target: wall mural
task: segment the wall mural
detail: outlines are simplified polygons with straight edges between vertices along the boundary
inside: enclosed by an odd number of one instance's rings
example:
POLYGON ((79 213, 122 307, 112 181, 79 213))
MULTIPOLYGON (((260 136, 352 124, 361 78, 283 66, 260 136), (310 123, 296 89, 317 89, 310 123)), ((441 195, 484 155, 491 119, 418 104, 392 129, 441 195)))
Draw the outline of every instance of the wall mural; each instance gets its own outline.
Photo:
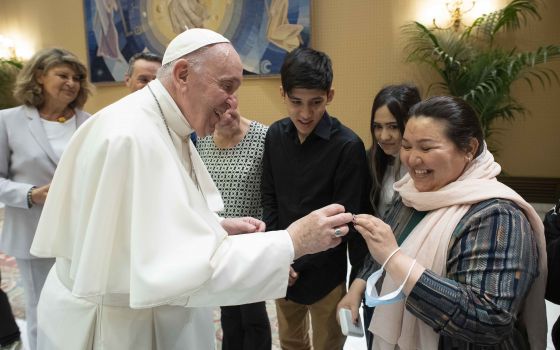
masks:
POLYGON ((84 7, 90 72, 92 82, 122 82, 128 67, 127 61, 134 53, 148 51, 162 55, 168 42, 186 28, 202 27, 214 30, 221 33, 230 40, 241 57, 246 75, 265 75, 278 74, 286 53, 300 46, 309 46, 310 38, 310 0, 84 0, 84 7))

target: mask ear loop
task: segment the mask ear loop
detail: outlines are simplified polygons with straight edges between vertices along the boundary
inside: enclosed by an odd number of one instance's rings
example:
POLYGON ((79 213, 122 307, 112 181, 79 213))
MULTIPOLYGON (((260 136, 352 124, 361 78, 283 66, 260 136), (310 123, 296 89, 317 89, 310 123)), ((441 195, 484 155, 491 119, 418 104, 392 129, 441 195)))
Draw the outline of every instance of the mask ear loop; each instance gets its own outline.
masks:
MULTIPOLYGON (((414 259, 401 286, 397 289, 399 292, 401 291, 408 280, 412 271, 413 268, 416 264, 416 259, 414 259)), ((400 249, 400 247, 397 247, 387 258, 383 264, 381 268, 381 270, 385 270, 385 267, 388 262, 400 249)))
MULTIPOLYGON (((402 290, 403 289, 411 274, 412 270, 416 264, 416 259, 414 259, 409 269, 405 278, 402 283, 397 289, 382 296, 379 296, 379 299, 382 300, 392 299, 393 298, 400 294, 401 294, 402 290)), ((398 301, 399 300, 395 300, 394 302, 398 301)))
MULTIPOLYGON (((402 290, 402 289, 408 280, 410 276, 411 272, 413 268, 416 264, 416 259, 414 259, 407 273, 406 277, 403 282, 399 289, 399 291, 402 290)), ((388 262, 400 249, 400 247, 397 247, 387 258, 380 269, 385 270, 385 267, 388 262)))
POLYGON ((412 270, 416 264, 417 263, 416 259, 414 259, 407 273, 406 277, 403 282, 400 288, 401 291, 402 289, 408 280, 411 274, 412 270))
MULTIPOLYGON (((404 286, 408 280, 414 267, 416 264, 416 259, 414 259, 411 265, 403 282, 397 289, 382 296, 379 296, 375 290, 375 282, 370 281, 370 279, 367 280, 366 295, 366 305, 373 307, 384 304, 392 304, 397 302, 407 297, 401 292, 404 286), (374 291, 373 295, 369 294, 374 291)), ((380 278, 380 272, 384 270, 380 269, 372 275, 379 274, 376 278, 380 278)))
POLYGON ((400 250, 400 247, 397 247, 386 259, 382 265, 383 266, 380 268, 384 270, 386 265, 391 258, 400 250))

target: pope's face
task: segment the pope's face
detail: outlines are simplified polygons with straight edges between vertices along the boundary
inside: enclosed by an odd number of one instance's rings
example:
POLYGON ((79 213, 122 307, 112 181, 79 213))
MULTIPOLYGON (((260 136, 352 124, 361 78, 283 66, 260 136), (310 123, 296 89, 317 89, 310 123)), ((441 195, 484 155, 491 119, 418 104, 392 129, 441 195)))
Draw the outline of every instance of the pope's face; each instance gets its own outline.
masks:
POLYGON ((188 85, 185 94, 186 105, 184 110, 188 121, 200 138, 212 134, 221 116, 229 109, 237 109, 237 100, 234 94, 241 84, 243 68, 239 56, 231 45, 226 43, 214 45, 203 54, 208 55, 203 63, 199 67, 189 70, 189 75, 187 79, 188 85))

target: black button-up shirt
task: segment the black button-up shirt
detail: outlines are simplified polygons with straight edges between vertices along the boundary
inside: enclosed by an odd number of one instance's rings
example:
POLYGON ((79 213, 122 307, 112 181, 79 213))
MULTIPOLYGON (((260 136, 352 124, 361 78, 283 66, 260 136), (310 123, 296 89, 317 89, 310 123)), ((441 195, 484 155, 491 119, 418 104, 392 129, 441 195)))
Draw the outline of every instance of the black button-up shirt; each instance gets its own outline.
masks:
MULTIPOLYGON (((298 137, 297 129, 288 117, 271 124, 267 134, 263 162, 262 194, 263 198, 263 217, 268 230, 286 229, 291 223, 313 211, 329 204, 336 203, 343 205, 347 212, 358 213, 370 212, 368 196, 371 184, 363 142, 353 131, 343 125, 336 119, 325 113, 311 134, 301 143, 298 137)), ((293 268, 300 276, 294 285, 288 288, 287 298, 302 304, 311 304, 321 299, 346 279, 347 265, 346 251, 348 246, 350 261, 353 267, 353 272, 359 270, 367 253, 367 247, 361 235, 352 229, 350 233, 339 246, 324 252, 304 256, 294 261, 293 268)))

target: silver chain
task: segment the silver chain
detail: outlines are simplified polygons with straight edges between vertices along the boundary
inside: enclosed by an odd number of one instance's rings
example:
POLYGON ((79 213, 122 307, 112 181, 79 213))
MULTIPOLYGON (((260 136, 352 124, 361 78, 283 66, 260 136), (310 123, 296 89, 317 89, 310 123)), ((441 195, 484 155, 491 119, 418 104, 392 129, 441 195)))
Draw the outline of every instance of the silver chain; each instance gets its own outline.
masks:
MULTIPOLYGON (((184 139, 180 140, 188 145, 186 145, 189 161, 190 167, 190 173, 191 177, 195 183, 200 192, 200 188, 196 174, 194 170, 194 167, 191 156, 190 145, 188 144, 190 141, 190 135, 187 135, 184 139)), ((164 115, 163 111, 160 104, 153 91, 149 85, 147 86, 155 101, 157 105, 160 112, 161 117, 171 140, 173 140, 170 129, 167 120, 164 115)))

